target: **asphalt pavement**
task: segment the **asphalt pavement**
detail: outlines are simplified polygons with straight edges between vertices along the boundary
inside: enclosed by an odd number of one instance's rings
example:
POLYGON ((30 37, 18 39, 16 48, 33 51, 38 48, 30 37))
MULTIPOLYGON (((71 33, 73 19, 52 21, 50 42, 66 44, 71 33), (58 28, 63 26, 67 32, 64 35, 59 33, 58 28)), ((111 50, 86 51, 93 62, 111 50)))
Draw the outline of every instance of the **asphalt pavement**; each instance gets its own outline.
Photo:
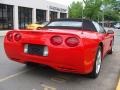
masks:
POLYGON ((111 55, 107 55, 104 59, 101 72, 98 78, 96 79, 91 79, 81 75, 66 73, 59 72, 47 67, 33 66, 35 67, 27 67, 23 64, 22 64, 15 62, 12 61, 7 58, 4 51, 3 42, 4 37, 0 37, 0 76, 0 90, 115 90, 116 87, 119 79, 118 80, 120 73, 120 30, 115 30, 115 36, 114 53, 111 55))

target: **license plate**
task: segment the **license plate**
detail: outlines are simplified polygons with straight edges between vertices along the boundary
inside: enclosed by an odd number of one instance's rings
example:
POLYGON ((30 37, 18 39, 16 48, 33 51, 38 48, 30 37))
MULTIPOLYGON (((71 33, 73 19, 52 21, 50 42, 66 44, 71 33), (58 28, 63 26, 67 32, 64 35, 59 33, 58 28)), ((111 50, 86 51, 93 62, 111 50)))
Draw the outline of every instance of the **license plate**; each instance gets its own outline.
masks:
POLYGON ((30 54, 33 55, 44 56, 48 56, 48 47, 44 45, 40 45, 32 44, 26 44, 24 47, 24 53, 30 54))

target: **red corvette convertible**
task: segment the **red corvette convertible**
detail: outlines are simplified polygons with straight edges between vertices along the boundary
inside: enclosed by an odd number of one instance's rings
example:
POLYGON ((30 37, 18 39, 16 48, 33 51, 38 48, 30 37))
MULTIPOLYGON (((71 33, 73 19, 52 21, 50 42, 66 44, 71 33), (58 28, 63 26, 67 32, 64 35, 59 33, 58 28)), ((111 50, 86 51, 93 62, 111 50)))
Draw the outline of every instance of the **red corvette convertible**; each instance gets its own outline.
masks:
POLYGON ((18 62, 26 64, 31 63, 36 63, 46 65, 51 67, 59 71, 65 72, 69 72, 83 74, 90 74, 91 77, 96 78, 99 74, 102 62, 103 59, 106 54, 112 54, 112 47, 114 40, 114 32, 111 30, 105 31, 103 27, 101 26, 96 22, 88 20, 82 19, 57 19, 59 20, 54 20, 50 22, 50 23, 40 30, 31 31, 25 30, 17 30, 9 31, 6 35, 4 41, 4 45, 5 51, 7 55, 10 59, 15 61, 18 62))

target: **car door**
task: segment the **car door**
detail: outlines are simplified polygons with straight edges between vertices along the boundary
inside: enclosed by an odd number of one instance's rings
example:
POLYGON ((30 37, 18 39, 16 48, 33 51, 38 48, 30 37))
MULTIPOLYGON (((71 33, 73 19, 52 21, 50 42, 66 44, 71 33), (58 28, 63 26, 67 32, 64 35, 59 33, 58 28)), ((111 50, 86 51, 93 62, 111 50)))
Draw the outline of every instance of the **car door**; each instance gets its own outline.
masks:
POLYGON ((105 55, 110 48, 111 40, 111 36, 108 34, 107 33, 104 28, 97 23, 98 22, 94 22, 92 23, 96 26, 95 27, 100 34, 102 38, 103 46, 103 54, 105 55))

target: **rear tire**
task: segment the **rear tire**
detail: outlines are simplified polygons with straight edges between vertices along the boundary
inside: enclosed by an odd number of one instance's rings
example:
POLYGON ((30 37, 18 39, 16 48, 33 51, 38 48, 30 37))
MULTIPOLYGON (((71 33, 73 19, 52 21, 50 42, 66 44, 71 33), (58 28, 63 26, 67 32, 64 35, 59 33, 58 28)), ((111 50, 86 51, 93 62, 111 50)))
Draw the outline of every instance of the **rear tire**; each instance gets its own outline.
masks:
POLYGON ((113 39, 111 48, 108 53, 108 54, 112 54, 113 52, 113 51, 114 39, 113 39))
POLYGON ((100 72, 102 61, 102 49, 99 45, 99 48, 98 48, 95 60, 92 72, 89 74, 90 78, 95 78, 93 79, 97 78, 100 72))
POLYGON ((111 48, 109 52, 108 53, 108 54, 112 54, 113 53, 113 49, 111 48))

